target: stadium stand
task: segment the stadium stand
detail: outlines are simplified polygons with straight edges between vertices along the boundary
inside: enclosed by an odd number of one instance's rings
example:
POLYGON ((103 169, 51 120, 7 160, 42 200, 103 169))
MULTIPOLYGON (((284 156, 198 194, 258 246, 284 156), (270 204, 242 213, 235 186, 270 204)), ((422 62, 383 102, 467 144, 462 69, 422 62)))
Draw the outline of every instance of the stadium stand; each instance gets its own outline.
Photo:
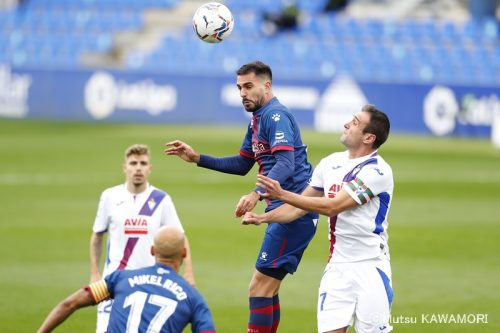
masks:
POLYGON ((263 13, 278 12, 289 2, 265 0, 246 1, 232 0, 223 1, 234 13, 236 25, 231 37, 219 45, 211 45, 198 40, 191 27, 191 16, 196 6, 205 1, 151 0, 31 0, 7 9, 0 10, 0 61, 16 68, 72 69, 84 67, 106 67, 148 72, 196 73, 206 75, 232 74, 239 64, 258 57, 266 60, 281 77, 302 79, 317 78, 328 78, 344 73, 362 82, 453 83, 492 86, 500 85, 500 36, 498 19, 494 17, 475 19, 468 16, 464 1, 440 1, 440 8, 433 2, 419 0, 397 1, 351 1, 344 11, 323 11, 327 1, 296 0, 300 13, 297 28, 268 36, 263 31, 263 13), (391 4, 391 15, 386 12, 391 4))

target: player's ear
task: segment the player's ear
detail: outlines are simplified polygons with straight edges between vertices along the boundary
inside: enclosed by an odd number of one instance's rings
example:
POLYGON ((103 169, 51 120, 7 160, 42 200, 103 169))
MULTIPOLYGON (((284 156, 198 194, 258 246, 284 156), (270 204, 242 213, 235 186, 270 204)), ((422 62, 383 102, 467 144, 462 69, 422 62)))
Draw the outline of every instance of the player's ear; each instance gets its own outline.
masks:
POLYGON ((186 258, 187 254, 187 250, 185 246, 182 251, 182 257, 183 259, 186 258))
POLYGON ((365 133, 365 139, 364 141, 369 144, 373 146, 373 142, 374 143, 376 139, 376 135, 371 133, 365 133))
POLYGON ((154 246, 151 246, 150 251, 151 255, 154 256, 155 256, 156 252, 154 246))
POLYGON ((265 87, 267 91, 271 91, 272 85, 271 81, 267 80, 265 82, 265 87))

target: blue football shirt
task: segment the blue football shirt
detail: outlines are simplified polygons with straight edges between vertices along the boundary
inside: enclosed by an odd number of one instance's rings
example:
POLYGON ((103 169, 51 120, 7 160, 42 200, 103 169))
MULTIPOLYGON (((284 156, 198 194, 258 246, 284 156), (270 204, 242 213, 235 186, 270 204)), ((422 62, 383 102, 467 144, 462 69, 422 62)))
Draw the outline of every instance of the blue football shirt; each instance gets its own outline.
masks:
POLYGON ((112 273, 104 279, 110 295, 114 300, 107 333, 140 332, 157 332, 180 333, 190 322, 193 333, 214 333, 215 330, 211 314, 205 301, 200 293, 190 285, 170 267, 158 263, 152 266, 136 270, 119 270, 112 273))
MULTIPOLYGON (((313 168, 307 159, 307 146, 302 143, 301 135, 299 127, 295 119, 285 106, 280 103, 276 97, 273 97, 267 104, 260 109, 254 112, 240 150, 241 155, 249 158, 253 158, 259 165, 259 174, 267 175, 276 163, 273 153, 281 150, 294 151, 295 169, 292 175, 285 181, 281 185, 283 189, 296 193, 301 193, 307 185, 311 177, 313 168)), ((267 210, 274 209, 283 203, 280 200, 269 200, 267 210)))

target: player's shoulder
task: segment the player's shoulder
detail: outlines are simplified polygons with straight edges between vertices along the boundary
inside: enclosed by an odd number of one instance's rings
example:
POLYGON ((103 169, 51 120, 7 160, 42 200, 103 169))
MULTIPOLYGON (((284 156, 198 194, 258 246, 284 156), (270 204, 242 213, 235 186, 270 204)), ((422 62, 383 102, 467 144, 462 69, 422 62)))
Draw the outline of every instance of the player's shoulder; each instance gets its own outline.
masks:
POLYGON ((126 189, 124 184, 120 184, 118 185, 106 188, 102 193, 103 196, 114 196, 119 195, 125 192, 126 189))
POLYGON ((172 200, 171 195, 170 197, 169 193, 162 189, 156 187, 150 184, 149 188, 150 194, 154 194, 154 195, 159 197, 160 198, 165 198, 168 200, 172 200))
POLYGON ((391 166, 387 163, 383 157, 379 155, 373 157, 374 161, 374 163, 370 163, 365 166, 364 167, 365 170, 375 170, 381 176, 392 178, 393 175, 391 166))
POLYGON ((264 109, 263 111, 264 111, 262 115, 264 118, 270 118, 275 121, 279 121, 281 117, 288 117, 293 118, 293 117, 289 110, 286 106, 282 104, 274 97, 264 109))
POLYGON ((377 155, 376 157, 377 161, 376 165, 385 169, 393 171, 392 170, 392 169, 388 162, 380 155, 377 155))
POLYGON ((342 151, 340 152, 334 152, 324 157, 320 160, 320 163, 324 164, 325 163, 339 163, 348 159, 348 156, 347 151, 342 151))

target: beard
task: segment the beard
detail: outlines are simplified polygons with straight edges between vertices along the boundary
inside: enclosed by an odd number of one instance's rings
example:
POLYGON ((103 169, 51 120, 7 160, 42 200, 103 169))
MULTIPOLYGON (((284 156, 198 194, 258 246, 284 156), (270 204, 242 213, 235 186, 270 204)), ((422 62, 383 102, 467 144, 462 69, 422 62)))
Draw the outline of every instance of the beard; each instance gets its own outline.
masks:
POLYGON ((244 99, 243 98, 242 103, 246 111, 252 113, 260 109, 263 105, 262 100, 256 101, 252 101, 248 99, 244 99), (245 104, 245 102, 250 102, 250 104, 245 104))

